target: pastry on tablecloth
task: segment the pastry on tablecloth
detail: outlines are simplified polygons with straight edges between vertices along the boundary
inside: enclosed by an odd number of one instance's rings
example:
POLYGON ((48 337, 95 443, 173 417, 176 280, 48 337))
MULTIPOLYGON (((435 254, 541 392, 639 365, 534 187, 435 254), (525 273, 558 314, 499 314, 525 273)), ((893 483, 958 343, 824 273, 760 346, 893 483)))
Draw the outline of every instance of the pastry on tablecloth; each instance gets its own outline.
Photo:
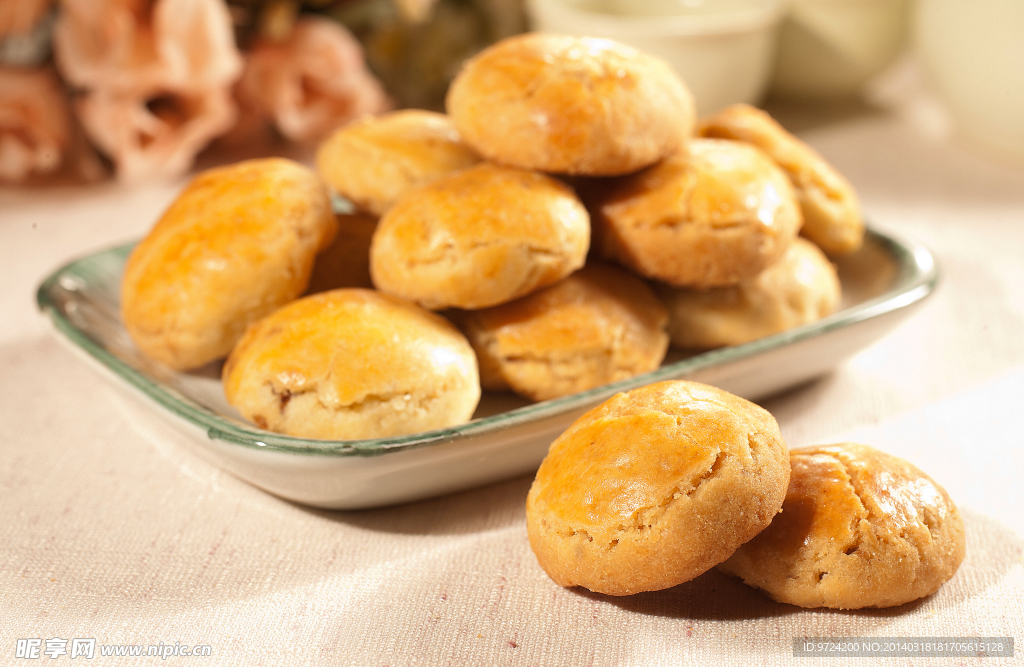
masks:
POLYGON ((790 452, 792 472, 782 512, 767 529, 735 552, 719 569, 762 590, 775 600, 800 606, 848 609, 897 606, 931 594, 954 575, 965 555, 965 535, 962 517, 944 489, 909 462, 862 444, 849 443, 795 449, 790 452))
POLYGON ((736 549, 766 527, 781 508, 789 478, 789 455, 774 418, 759 406, 717 388, 688 381, 666 381, 618 394, 582 416, 553 442, 536 475, 527 500, 527 528, 531 546, 542 567, 559 586, 582 586, 597 593, 621 595, 668 588, 689 580, 727 559, 736 549))

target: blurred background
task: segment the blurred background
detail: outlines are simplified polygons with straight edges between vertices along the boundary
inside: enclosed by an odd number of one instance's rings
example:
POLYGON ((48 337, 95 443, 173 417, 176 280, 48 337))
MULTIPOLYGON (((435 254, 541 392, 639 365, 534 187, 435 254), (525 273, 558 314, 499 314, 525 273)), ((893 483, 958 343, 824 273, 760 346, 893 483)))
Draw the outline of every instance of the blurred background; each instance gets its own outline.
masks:
POLYGON ((938 137, 956 137, 993 160, 1024 167, 1024 1, 1003 0, 0 0, 0 184, 35 185, 73 180, 142 181, 177 177, 198 165, 265 154, 306 155, 334 129, 364 114, 405 107, 443 109, 446 87, 465 59, 502 37, 533 29, 614 38, 666 58, 690 86, 702 116, 739 101, 765 106, 798 132, 802 121, 878 111, 914 115, 914 125, 938 137))

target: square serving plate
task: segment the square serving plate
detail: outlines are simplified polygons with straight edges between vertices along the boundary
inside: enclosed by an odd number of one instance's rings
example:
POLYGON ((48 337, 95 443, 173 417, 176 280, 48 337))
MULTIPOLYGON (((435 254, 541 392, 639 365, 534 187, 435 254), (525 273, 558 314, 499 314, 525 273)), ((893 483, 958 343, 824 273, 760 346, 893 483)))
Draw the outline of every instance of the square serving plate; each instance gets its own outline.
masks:
POLYGON ((485 394, 473 420, 463 425, 407 436, 355 441, 318 441, 265 432, 245 422, 223 397, 217 366, 186 373, 176 373, 142 356, 119 321, 119 288, 123 265, 133 245, 118 246, 74 261, 51 274, 38 289, 37 304, 62 340, 119 384, 141 395, 142 400, 197 443, 206 455, 234 475, 273 494, 306 505, 336 509, 369 508, 421 499, 533 472, 553 440, 579 416, 617 392, 668 379, 689 379, 715 385, 753 401, 822 375, 888 332, 916 309, 937 285, 938 271, 932 254, 918 243, 869 228, 863 249, 836 262, 845 295, 842 310, 821 320, 746 344, 684 357, 676 354, 653 372, 566 397, 531 404, 507 394, 485 394))

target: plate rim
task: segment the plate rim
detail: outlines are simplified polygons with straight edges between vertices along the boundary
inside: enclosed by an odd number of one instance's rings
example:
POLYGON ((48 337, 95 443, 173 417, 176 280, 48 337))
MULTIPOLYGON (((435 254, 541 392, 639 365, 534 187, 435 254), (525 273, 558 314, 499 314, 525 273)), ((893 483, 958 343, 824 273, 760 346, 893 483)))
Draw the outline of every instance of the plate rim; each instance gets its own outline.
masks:
POLYGON ((81 276, 80 268, 104 255, 123 255, 125 260, 137 241, 101 249, 69 261, 55 270, 41 282, 36 292, 37 307, 50 321, 56 332, 107 370, 174 415, 206 432, 208 438, 255 451, 272 451, 310 456, 339 457, 369 457, 484 436, 493 432, 589 409, 615 394, 659 381, 676 378, 725 362, 738 361, 905 308, 924 300, 938 287, 941 273, 934 254, 922 244, 905 236, 866 225, 866 236, 881 244, 894 257, 897 269, 892 286, 881 294, 810 323, 740 345, 717 348, 664 365, 653 371, 567 396, 530 404, 454 426, 407 435, 361 440, 321 440, 285 435, 262 430, 220 415, 135 368, 109 351, 73 323, 53 296, 54 289, 69 275, 81 276))

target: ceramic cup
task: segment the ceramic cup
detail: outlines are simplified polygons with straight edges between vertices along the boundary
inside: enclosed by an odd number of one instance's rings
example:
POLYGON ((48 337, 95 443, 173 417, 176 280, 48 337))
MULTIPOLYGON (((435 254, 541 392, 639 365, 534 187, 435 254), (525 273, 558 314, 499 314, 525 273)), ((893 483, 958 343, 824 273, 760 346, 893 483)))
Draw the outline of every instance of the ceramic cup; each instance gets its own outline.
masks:
POLYGON ((777 58, 770 88, 772 93, 787 97, 810 98, 844 97, 856 94, 869 79, 882 71, 906 48, 911 0, 791 0, 780 28, 777 58))
POLYGON ((958 130, 989 152, 1024 166, 1024 0, 919 0, 913 20, 913 31, 915 48, 931 87, 945 104, 958 130))

